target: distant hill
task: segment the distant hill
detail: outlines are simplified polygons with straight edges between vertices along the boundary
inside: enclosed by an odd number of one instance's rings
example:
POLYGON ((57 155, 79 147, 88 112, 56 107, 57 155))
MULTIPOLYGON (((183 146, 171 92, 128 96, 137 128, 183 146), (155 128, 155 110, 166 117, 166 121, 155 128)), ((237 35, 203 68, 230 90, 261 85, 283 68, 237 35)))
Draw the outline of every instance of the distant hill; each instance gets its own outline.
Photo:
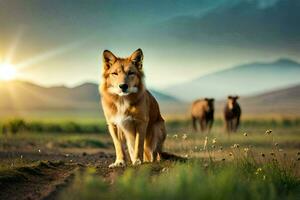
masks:
POLYGON ((290 59, 282 59, 269 63, 252 63, 238 66, 204 76, 198 78, 187 82, 169 87, 162 91, 183 100, 190 101, 199 97, 214 97, 220 99, 224 98, 229 94, 237 94, 247 96, 281 88, 300 83, 299 75, 300 73, 300 64, 290 59))
MULTIPOLYGON (((0 116, 19 116, 52 117, 56 118, 65 117, 97 117, 102 116, 101 107, 99 104, 98 85, 93 83, 87 83, 71 88, 63 86, 51 87, 42 87, 31 83, 19 81, 15 81, 11 82, 0 82, 0 116)), ((242 95, 239 101, 243 111, 243 116, 260 114, 265 115, 265 114, 298 115, 300 114, 300 84, 294 86, 279 89, 250 96, 244 96, 242 95)), ((177 99, 160 92, 155 91, 151 91, 153 95, 157 98, 160 104, 160 107, 164 116, 177 115, 184 115, 189 116, 190 103, 178 101, 177 99)), ((216 114, 218 115, 222 114, 223 108, 226 100, 225 99, 216 101, 216 114)))
POLYGON ((240 102, 245 109, 246 109, 248 113, 281 113, 282 115, 295 114, 300 115, 300 85, 296 85, 288 88, 285 88, 272 91, 261 94, 256 95, 249 97, 243 98, 242 97, 240 102))
MULTIPOLYGON (((93 83, 85 83, 76 87, 71 88, 63 86, 49 87, 44 87, 34 84, 28 82, 20 81, 12 81, 10 82, 0 82, 0 110, 16 110, 20 109, 25 110, 35 110, 64 109, 99 109, 99 103, 100 99, 98 91, 98 85, 93 83)), ((163 103, 167 102, 171 103, 174 102, 178 102, 178 100, 168 95, 166 95, 160 92, 151 90, 152 94, 156 97, 159 102, 163 103)))

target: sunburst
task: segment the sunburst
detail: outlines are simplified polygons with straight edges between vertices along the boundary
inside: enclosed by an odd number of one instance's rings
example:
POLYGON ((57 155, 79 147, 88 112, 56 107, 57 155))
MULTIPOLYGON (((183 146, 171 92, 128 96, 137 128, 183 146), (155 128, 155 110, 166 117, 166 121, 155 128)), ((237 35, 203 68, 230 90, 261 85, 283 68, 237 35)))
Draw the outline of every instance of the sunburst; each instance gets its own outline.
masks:
POLYGON ((17 70, 16 69, 12 64, 6 63, 0 63, 0 80, 6 80, 6 81, 15 79, 17 74, 17 70))

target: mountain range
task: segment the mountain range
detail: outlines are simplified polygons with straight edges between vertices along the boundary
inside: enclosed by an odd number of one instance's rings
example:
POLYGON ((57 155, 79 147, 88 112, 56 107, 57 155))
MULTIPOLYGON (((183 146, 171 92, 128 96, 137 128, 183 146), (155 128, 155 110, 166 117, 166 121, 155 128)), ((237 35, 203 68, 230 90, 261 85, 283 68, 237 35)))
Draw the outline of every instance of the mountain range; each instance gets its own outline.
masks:
MULTIPOLYGON (((261 113, 300 114, 300 81, 299 77, 300 71, 300 64, 294 61, 287 59, 281 59, 274 62, 268 63, 252 63, 238 66, 211 74, 199 78, 182 84, 178 84, 161 91, 154 90, 150 90, 158 101, 163 114, 188 114, 191 101, 197 98, 206 97, 213 97, 217 98, 216 105, 217 114, 221 112, 228 94, 237 94, 241 96, 240 100, 244 113, 253 114, 261 113)), ((13 116, 20 111, 25 111, 30 113, 34 111, 41 112, 39 111, 52 112, 56 116, 59 111, 65 116, 65 111, 70 111, 70 115, 73 116, 74 112, 81 114, 85 111, 89 117, 91 111, 97 115, 101 114, 101 107, 99 103, 100 98, 98 90, 98 84, 92 83, 86 83, 73 87, 60 86, 46 87, 23 81, 14 81, 0 82, 0 116, 4 116, 7 114, 13 116)))
MULTIPOLYGON (((11 81, 7 82, 0 82, 0 110, 12 110, 23 109, 27 110, 34 109, 38 110, 53 109, 96 109, 100 107, 100 98, 98 90, 98 85, 94 83, 85 83, 75 87, 70 88, 65 86, 45 87, 35 84, 23 81, 11 81)), ((169 102, 179 102, 176 98, 169 96, 154 90, 151 90, 151 92, 156 98, 160 103, 169 102)))
POLYGON ((286 87, 300 83, 299 75, 300 73, 300 64, 290 59, 280 59, 276 61, 267 63, 258 62, 241 65, 220 71, 191 80, 187 82, 171 86, 163 90, 164 93, 174 96, 185 101, 191 101, 200 97, 214 97, 218 99, 224 99, 230 94, 237 94, 243 96, 248 96, 266 92, 286 87))

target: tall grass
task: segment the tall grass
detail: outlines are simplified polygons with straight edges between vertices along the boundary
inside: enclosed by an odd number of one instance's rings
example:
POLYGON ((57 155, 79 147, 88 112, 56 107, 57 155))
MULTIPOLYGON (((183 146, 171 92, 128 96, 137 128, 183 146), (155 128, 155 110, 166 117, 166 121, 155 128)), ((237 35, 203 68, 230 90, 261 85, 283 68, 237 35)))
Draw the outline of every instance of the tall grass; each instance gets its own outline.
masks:
POLYGON ((283 170, 277 163, 266 163, 262 165, 256 163, 249 160, 245 161, 240 161, 234 164, 230 162, 210 162, 207 160, 198 161, 186 163, 176 163, 171 168, 165 167, 163 163, 161 164, 162 168, 157 172, 153 172, 152 165, 146 165, 138 169, 134 168, 130 168, 111 185, 104 181, 97 175, 97 171, 90 169, 75 180, 71 187, 62 194, 60 199, 97 199, 101 198, 114 199, 177 199, 298 199, 300 182, 288 169, 283 170))

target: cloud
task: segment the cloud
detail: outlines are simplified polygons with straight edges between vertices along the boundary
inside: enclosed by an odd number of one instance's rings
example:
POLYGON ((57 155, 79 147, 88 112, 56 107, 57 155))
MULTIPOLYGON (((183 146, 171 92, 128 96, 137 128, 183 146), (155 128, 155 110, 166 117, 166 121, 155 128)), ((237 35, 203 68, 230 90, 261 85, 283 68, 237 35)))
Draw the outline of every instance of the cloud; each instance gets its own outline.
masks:
POLYGON ((213 10, 204 16, 179 16, 164 22, 164 26, 159 33, 164 35, 178 39, 193 42, 201 42, 201 44, 216 45, 225 45, 243 47, 251 47, 268 49, 273 48, 293 50, 300 50, 300 28, 299 24, 300 18, 300 1, 288 0, 254 0, 249 0, 247 1, 237 1, 233 4, 225 4, 213 10))

